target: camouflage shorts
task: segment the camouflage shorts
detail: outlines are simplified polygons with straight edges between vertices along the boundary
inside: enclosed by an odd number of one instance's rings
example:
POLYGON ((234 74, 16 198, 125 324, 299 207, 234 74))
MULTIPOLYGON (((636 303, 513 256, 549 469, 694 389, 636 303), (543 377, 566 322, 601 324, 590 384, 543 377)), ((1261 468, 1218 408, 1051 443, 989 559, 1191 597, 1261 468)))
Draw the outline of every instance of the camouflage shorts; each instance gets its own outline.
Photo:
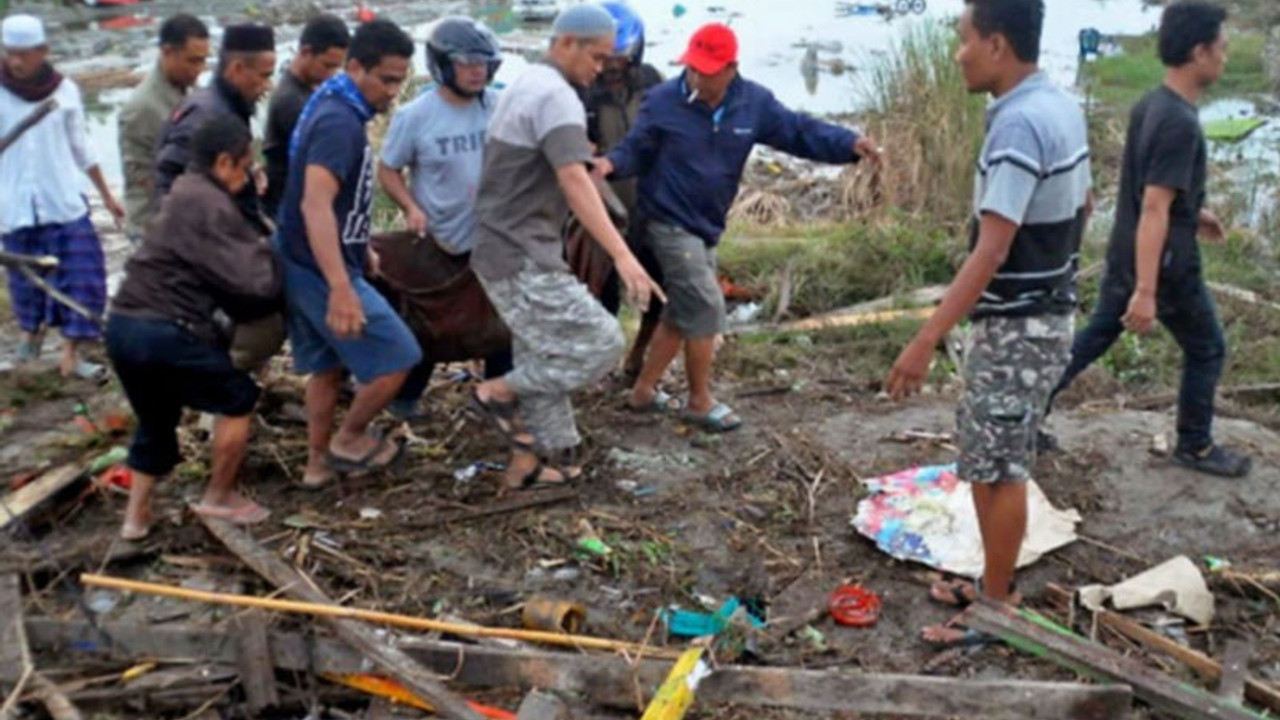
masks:
POLYGON ((957 435, 960 452, 958 470, 959 478, 972 483, 1023 482, 1030 480, 1035 457, 1035 438, 1052 390, 1064 372, 1070 358, 1073 324, 1072 316, 1042 315, 1023 318, 992 317, 976 321, 972 327, 964 367, 965 390, 957 415, 957 435))

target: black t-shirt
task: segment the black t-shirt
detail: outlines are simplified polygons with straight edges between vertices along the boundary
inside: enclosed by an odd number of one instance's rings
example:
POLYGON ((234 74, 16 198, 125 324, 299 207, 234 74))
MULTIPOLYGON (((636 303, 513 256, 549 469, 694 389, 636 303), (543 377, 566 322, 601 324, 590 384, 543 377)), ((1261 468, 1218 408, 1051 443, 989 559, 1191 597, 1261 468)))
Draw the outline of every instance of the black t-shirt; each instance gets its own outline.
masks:
POLYGON ((1160 265, 1160 282, 1175 281, 1200 268, 1199 248, 1196 241, 1199 213, 1204 204, 1207 169, 1207 148, 1196 107, 1168 87, 1162 86, 1144 97, 1132 110, 1124 153, 1115 222, 1107 257, 1110 270, 1132 281, 1135 277, 1137 233, 1145 190, 1150 185, 1176 190, 1176 195, 1170 210, 1169 231, 1160 265))
POLYGON ((268 188, 264 198, 264 208, 271 219, 276 219, 278 208, 284 194, 288 176, 288 152, 292 133, 301 114, 313 91, 296 78, 291 72, 286 71, 270 100, 263 144, 263 151, 267 166, 268 188))

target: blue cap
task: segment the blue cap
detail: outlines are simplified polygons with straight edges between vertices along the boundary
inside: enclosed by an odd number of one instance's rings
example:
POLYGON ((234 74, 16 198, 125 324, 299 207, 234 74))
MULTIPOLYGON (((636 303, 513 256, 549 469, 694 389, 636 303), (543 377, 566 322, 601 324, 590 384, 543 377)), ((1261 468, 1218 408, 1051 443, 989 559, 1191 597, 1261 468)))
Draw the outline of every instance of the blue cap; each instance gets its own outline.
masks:
POLYGON ((598 4, 584 3, 569 7, 559 14, 552 25, 552 37, 570 36, 586 38, 608 37, 616 34, 616 24, 611 14, 598 4))

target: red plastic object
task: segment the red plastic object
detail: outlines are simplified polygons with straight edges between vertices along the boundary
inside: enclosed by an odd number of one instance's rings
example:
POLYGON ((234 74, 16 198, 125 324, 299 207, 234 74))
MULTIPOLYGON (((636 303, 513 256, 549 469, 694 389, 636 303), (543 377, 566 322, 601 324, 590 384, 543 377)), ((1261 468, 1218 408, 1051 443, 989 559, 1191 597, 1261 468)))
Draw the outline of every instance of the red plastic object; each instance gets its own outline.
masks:
POLYGON ((126 491, 130 491, 132 486, 132 474, 130 469, 123 465, 116 465, 109 468, 98 477, 98 482, 99 486, 107 489, 116 488, 126 491))
POLYGON ((880 598, 872 592, 858 586, 843 586, 833 591, 829 598, 829 611, 835 621, 842 625, 853 627, 870 627, 876 624, 880 616, 882 604, 880 598))
POLYGON ((363 24, 371 21, 376 18, 376 13, 362 3, 357 6, 355 13, 355 17, 358 22, 363 24))

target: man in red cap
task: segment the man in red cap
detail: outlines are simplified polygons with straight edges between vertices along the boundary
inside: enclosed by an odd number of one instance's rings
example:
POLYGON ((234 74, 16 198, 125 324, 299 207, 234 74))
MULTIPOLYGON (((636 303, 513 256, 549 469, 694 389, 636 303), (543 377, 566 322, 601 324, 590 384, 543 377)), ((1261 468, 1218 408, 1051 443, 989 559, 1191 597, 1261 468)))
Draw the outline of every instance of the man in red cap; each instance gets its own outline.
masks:
POLYGON ((803 158, 832 163, 852 163, 863 157, 878 158, 875 142, 847 128, 825 123, 785 108, 769 90, 738 75, 737 39, 731 28, 719 23, 704 26, 694 34, 679 62, 687 67, 683 74, 650 90, 634 126, 622 143, 597 162, 597 172, 617 179, 639 177, 639 210, 648 221, 646 242, 660 265, 669 302, 651 344, 647 361, 633 388, 629 404, 637 411, 681 412, 683 420, 715 433, 739 428, 743 422, 730 407, 715 400, 710 387, 716 337, 725 330, 725 302, 717 280, 715 249, 725 228, 727 214, 738 192, 743 170, 753 148, 758 142, 803 158), (683 348, 689 385, 689 401, 683 404, 660 390, 657 384, 683 348))

